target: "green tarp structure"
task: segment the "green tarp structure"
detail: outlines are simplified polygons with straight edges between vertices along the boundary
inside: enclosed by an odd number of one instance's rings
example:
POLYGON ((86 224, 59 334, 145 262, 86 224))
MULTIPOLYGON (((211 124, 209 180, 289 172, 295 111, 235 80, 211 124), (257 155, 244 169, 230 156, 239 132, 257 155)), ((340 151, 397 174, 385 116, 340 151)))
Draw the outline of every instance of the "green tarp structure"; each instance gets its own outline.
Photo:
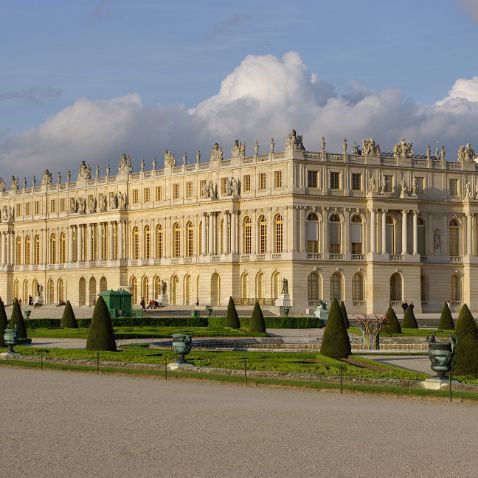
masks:
POLYGON ((103 290, 100 294, 104 300, 110 312, 111 318, 126 317, 132 317, 132 294, 125 290, 103 290))

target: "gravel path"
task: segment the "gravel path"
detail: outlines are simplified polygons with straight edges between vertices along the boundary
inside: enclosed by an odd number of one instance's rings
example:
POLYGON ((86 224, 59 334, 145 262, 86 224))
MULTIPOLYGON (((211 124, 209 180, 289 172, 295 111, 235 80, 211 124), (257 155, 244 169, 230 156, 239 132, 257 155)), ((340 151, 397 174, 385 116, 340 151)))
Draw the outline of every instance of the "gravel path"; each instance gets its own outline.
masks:
POLYGON ((428 355, 424 356, 411 356, 399 355, 400 356, 385 355, 381 356, 377 354, 373 355, 365 356, 368 358, 380 362, 407 369, 425 373, 432 375, 434 374, 430 367, 431 363, 428 355))
POLYGON ((478 459, 474 445, 478 430, 478 405, 354 395, 341 395, 337 393, 260 388, 194 382, 48 371, 35 371, 2 367, 0 371, 2 414, 2 431, 0 437, 0 477, 111 477, 115 476, 158 477, 184 476, 205 477, 351 477, 408 477, 449 476, 471 477, 477 475, 478 459))

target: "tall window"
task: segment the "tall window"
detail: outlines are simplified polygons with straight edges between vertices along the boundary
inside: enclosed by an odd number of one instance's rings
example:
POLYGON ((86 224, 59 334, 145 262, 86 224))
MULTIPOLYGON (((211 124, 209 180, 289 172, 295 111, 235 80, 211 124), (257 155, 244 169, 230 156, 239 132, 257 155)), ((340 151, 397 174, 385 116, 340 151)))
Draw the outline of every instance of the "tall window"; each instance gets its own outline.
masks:
POLYGON ((39 265, 40 261, 40 239, 39 235, 35 235, 34 240, 34 263, 35 265, 39 265))
POLYGON ((186 182, 186 198, 191 198, 193 194, 193 184, 190 180, 189 182, 186 182))
POLYGON ((180 184, 176 183, 174 184, 173 185, 173 198, 174 200, 179 199, 179 185, 180 184))
POLYGON ((318 182, 318 171, 312 170, 314 171, 311 171, 309 170, 307 175, 308 185, 309 188, 317 188, 318 182))
POLYGON ((352 254, 359 255, 363 254, 362 226, 362 218, 357 214, 351 218, 350 230, 351 250, 352 254))
POLYGON ((51 264, 55 264, 57 263, 56 248, 57 243, 56 242, 56 236, 53 232, 50 237, 50 262, 51 264))
POLYGON ((386 192, 392 192, 393 190, 393 176, 391 175, 384 175, 384 184, 383 184, 385 193, 386 192))
POLYGON ((460 226, 457 220, 454 219, 449 222, 449 256, 460 256, 461 249, 460 246, 460 226))
POLYGON ((425 230, 426 232, 424 220, 420 217, 417 220, 417 238, 418 254, 422 255, 426 255, 426 235, 425 230))
POLYGON ((181 229, 179 223, 175 222, 173 226, 173 257, 180 257, 181 253, 181 229))
POLYGON ((352 173, 352 190, 356 191, 360 191, 362 188, 362 174, 360 173, 352 173))
POLYGON ((307 231, 306 230, 307 238, 307 253, 319 253, 319 224, 317 215, 314 213, 310 213, 307 217, 306 225, 307 231))
POLYGON ((59 261, 61 264, 66 263, 66 236, 64 232, 60 234, 60 254, 59 261))
POLYGON ((145 260, 149 260, 151 256, 151 236, 149 224, 144 227, 144 258, 145 260))
POLYGON ((340 188, 340 173, 338 172, 330 172, 330 189, 336 190, 340 188))
POLYGON ((150 188, 145 188, 143 192, 143 199, 144 203, 149 203, 150 201, 150 188))
POLYGON ((258 253, 261 254, 265 254, 267 249, 267 223, 266 219, 264 215, 259 216, 259 249, 258 253))
POLYGON ((264 273, 258 273, 256 277, 256 298, 259 299, 264 299, 265 297, 265 280, 264 273))
POLYGON ((139 258, 139 245, 140 239, 139 234, 139 230, 137 226, 134 226, 132 232, 132 259, 134 260, 138 260, 139 258))
POLYGON ((282 186, 282 171, 278 170, 280 171, 274 171, 274 188, 281 188, 282 186))
POLYGON ((461 303, 462 301, 462 278, 458 275, 454 274, 456 275, 452 275, 451 282, 451 299, 453 303, 461 303))
POLYGON ((244 298, 248 298, 249 296, 249 277, 247 273, 244 273, 241 278, 241 297, 244 298))
POLYGON ((186 232, 187 230, 186 239, 187 242, 186 247, 186 257, 192 257, 194 254, 194 227, 191 221, 189 221, 186 225, 186 232))
POLYGON ((387 215, 386 220, 386 252, 390 253, 391 254, 395 254, 396 252, 395 229, 395 223, 392 217, 387 215))
POLYGON ((364 278, 362 274, 360 273, 355 273, 352 279, 352 301, 355 302, 360 302, 364 301, 364 278))
POLYGON ((421 274, 420 279, 420 297, 422 302, 427 302, 428 300, 428 278, 425 274, 421 274))
POLYGON ((341 253, 341 226, 340 217, 336 214, 332 214, 329 218, 329 253, 341 253))
POLYGON ((265 190, 266 188, 266 173, 259 173, 259 190, 265 190))
POLYGON ((252 225, 250 217, 246 216, 244 219, 243 224, 243 254, 251 254, 252 248, 252 225))
POLYGON ((390 279, 390 301, 398 302, 403 300, 402 279, 401 275, 397 272, 392 275, 390 279))
POLYGON ((133 204, 137 204, 139 201, 139 193, 138 189, 133 189, 132 194, 132 202, 133 204))
POLYGON ((251 179, 250 175, 245 175, 244 178, 244 192, 249 192, 251 189, 251 179))
POLYGON ((283 252, 283 219, 281 215, 277 214, 274 219, 274 252, 279 254, 283 252))
POLYGON ((133 304, 137 304, 138 302, 138 291, 137 280, 135 276, 132 276, 130 279, 130 291, 132 295, 132 302, 133 304))
POLYGON ((319 281, 320 275, 316 272, 312 272, 308 277, 308 299, 309 305, 316 305, 320 298, 319 294, 320 290, 319 285, 320 285, 319 281))
POLYGON ((156 227, 156 259, 159 259, 163 257, 163 237, 162 226, 163 225, 159 224, 156 227))
POLYGON ((100 228, 101 226, 101 243, 100 256, 100 260, 104 261, 107 260, 107 223, 101 223, 100 228))
POLYGON ((21 265, 21 256, 22 246, 21 237, 19 236, 17 236, 15 242, 15 264, 17 265, 21 265))
POLYGON ((162 190, 162 186, 156 186, 155 193, 156 195, 155 200, 158 201, 162 201, 163 197, 162 190))
POLYGON ((332 276, 331 278, 330 291, 331 295, 330 296, 331 301, 335 300, 336 298, 339 302, 343 300, 342 291, 342 276, 339 272, 335 272, 332 276))
POLYGON ((449 179, 449 195, 453 196, 457 196, 458 194, 458 179, 456 179, 452 178, 454 179, 449 179))
POLYGON ((25 265, 30 265, 31 261, 31 245, 30 236, 26 236, 25 238, 24 251, 24 259, 25 265))

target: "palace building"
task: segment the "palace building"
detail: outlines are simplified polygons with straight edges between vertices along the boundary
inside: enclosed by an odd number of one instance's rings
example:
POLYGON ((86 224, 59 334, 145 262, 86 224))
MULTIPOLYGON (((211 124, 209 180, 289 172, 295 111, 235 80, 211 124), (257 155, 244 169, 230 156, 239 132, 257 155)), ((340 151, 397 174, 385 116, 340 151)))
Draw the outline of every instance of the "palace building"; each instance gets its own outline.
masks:
POLYGON ((324 138, 319 153, 305 150, 301 136, 292 131, 286 140, 284 151, 276 152, 273 139, 266 154, 260 154, 257 142, 252 155, 247 157, 244 144, 235 141, 229 158, 224 158, 222 148, 216 143, 205 163, 198 152, 191 165, 184 154, 180 165, 170 151, 165 151, 164 168, 146 168, 143 160, 139 172, 133 172, 130 158, 122 154, 116 176, 107 167, 105 175, 93 174, 89 165, 82 161, 77 178, 53 179, 46 169, 40 183, 22 184, 13 176, 8 189, 0 179, 0 294, 6 303, 17 297, 26 302, 30 296, 50 305, 69 299, 76 306, 91 305, 103 289, 129 288, 135 302, 159 298, 165 282, 170 306, 225 305, 231 295, 237 304, 252 304, 256 300, 272 309, 277 306, 283 278, 287 280, 293 315, 299 315, 316 306, 319 300, 343 299, 350 313, 384 313, 390 303, 398 309, 403 300, 414 303, 416 312, 438 312, 446 299, 456 306, 465 303, 478 310, 478 295, 473 293, 473 284, 478 282, 478 179, 476 157, 470 145, 460 147, 456 161, 446 161, 444 148, 432 154, 429 147, 424 155, 412 154, 412 144, 401 140, 391 153, 384 153, 371 137, 349 151, 346 140, 340 153, 327 153, 324 138))

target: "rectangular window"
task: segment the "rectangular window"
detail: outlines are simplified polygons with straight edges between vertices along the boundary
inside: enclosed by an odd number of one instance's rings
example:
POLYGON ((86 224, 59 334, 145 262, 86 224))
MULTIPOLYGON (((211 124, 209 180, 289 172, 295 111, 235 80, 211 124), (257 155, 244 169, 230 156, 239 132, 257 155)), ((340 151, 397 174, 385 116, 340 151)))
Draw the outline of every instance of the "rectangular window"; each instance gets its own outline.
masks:
POLYGON ((308 187, 311 188, 317 188, 318 180, 317 182, 318 176, 318 171, 308 171, 307 177, 308 183, 308 187))
POLYGON ((162 201, 163 197, 162 190, 162 186, 156 186, 156 201, 162 201))
POLYGON ((145 188, 143 192, 143 202, 145 203, 149 203, 150 201, 150 188, 145 188))
POLYGON ((200 187, 201 197, 207 197, 207 181, 205 180, 201 180, 200 183, 200 187))
POLYGON ((60 200, 60 212, 65 212, 65 200, 66 199, 62 198, 60 200))
POLYGON ((458 179, 449 179, 449 194, 452 196, 457 196, 458 194, 458 179))
POLYGON ((340 173, 338 172, 330 172, 330 189, 334 189, 335 190, 340 189, 340 173))
POLYGON ((281 188, 282 186, 282 171, 274 171, 274 188, 281 188))
POLYGON ((16 215, 17 217, 21 216, 22 209, 22 205, 21 204, 17 204, 16 207, 16 215))
POLYGON ((132 194, 133 198, 132 203, 134 204, 138 204, 139 200, 139 194, 138 189, 133 189, 132 194))
POLYGON ((352 173, 352 190, 357 191, 363 190, 362 189, 362 174, 360 173, 352 173))
POLYGON ((244 178, 244 190, 245 192, 249 192, 251 189, 251 179, 250 175, 245 175, 244 178))
POLYGON ((393 190, 393 176, 391 175, 384 175, 384 182, 383 186, 384 188, 384 192, 392 192, 393 190))
POLYGON ((227 178, 221 178, 221 194, 224 195, 226 194, 226 192, 227 178))
POLYGON ((424 188, 424 178, 422 177, 416 177, 415 180, 415 187, 417 192, 423 192, 424 188))
POLYGON ((186 198, 191 198, 193 194, 193 184, 190 180, 189 182, 186 182, 186 198))
POLYGON ((259 190, 263 190, 266 189, 266 173, 259 173, 259 190))
POLYGON ((28 201, 25 206, 25 213, 28 217, 30 214, 30 204, 28 201))
POLYGON ((40 203, 39 201, 35 201, 34 210, 34 214, 36 215, 40 214, 40 203))
POLYGON ((173 185, 173 199, 175 200, 179 198, 179 185, 180 184, 176 183, 174 184, 173 185))
POLYGON ((50 213, 56 213, 56 200, 54 199, 53 198, 50 202, 50 213))

